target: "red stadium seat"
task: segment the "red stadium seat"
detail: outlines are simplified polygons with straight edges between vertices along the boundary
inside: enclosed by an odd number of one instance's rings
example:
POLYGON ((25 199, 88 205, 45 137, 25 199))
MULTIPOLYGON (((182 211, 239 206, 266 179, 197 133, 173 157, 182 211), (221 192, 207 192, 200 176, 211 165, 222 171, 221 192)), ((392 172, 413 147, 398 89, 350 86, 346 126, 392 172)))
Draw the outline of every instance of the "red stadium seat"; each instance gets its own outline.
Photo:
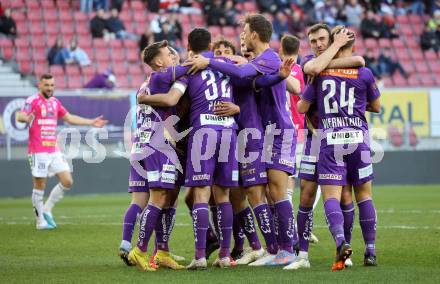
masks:
POLYGON ((105 50, 99 49, 101 50, 96 50, 95 57, 97 61, 102 62, 108 62, 110 59, 109 53, 105 50))
POLYGON ((245 11, 250 13, 257 12, 258 9, 257 8, 256 4, 253 2, 245 2, 243 7, 245 11))
POLYGON ((406 36, 411 36, 413 35, 413 31, 410 25, 408 24, 402 24, 400 28, 402 34, 406 36))
POLYGON ((55 81, 55 85, 57 89, 66 89, 67 87, 66 81, 65 80, 64 75, 62 76, 54 76, 55 81))
POLYGON ((24 61, 28 61, 32 58, 31 57, 29 53, 29 48, 17 48, 15 51, 15 56, 16 60, 21 62, 24 61))
POLYGON ((47 9, 52 9, 50 8, 54 9, 55 8, 54 1, 52 0, 41 0, 41 7, 46 10, 47 9))
POLYGON ((94 38, 92 42, 93 42, 93 47, 98 48, 105 48, 107 47, 107 43, 103 40, 105 39, 98 38, 94 38))
POLYGON ((397 16, 396 17, 396 21, 400 24, 407 24, 409 23, 409 19, 408 19, 407 15, 399 15, 397 16))
POLYGON ((83 86, 81 77, 78 75, 76 76, 69 76, 67 79, 67 87, 70 89, 75 89, 82 88, 83 86))
POLYGON ((411 51, 411 55, 413 59, 417 61, 422 60, 424 60, 424 57, 422 51, 419 49, 414 49, 411 51))
POLYGON ((221 27, 219 26, 210 26, 209 25, 208 30, 211 34, 213 39, 214 38, 215 39, 222 36, 221 29, 221 27))
POLYGON ((41 21, 42 19, 43 18, 41 13, 39 9, 35 9, 37 10, 28 10, 27 13, 27 19, 33 21, 41 21))
MULTIPOLYGON (((432 72, 438 74, 440 73, 440 62, 436 61, 428 61, 429 66, 432 72)), ((435 76, 438 77, 440 78, 439 76, 435 76)))
POLYGON ((80 35, 77 37, 78 41, 78 46, 82 47, 83 48, 87 48, 92 47, 92 38, 88 35, 80 35))
POLYGON ((96 73, 96 69, 95 66, 84 66, 82 67, 81 68, 81 74, 87 77, 88 76, 92 76, 96 73))
POLYGON ((45 73, 47 73, 49 69, 48 68, 47 64, 43 64, 37 65, 39 64, 34 64, 33 73, 38 77, 45 73))
POLYGON ((79 22, 75 23, 75 21, 73 24, 75 28, 77 34, 82 35, 87 35, 91 36, 89 24, 87 23, 79 22))
POLYGON ((388 77, 384 77, 386 78, 383 78, 384 86, 386 87, 390 87, 394 85, 392 78, 388 77))
POLYGON ((14 55, 14 51, 13 47, 3 47, 1 50, 1 54, 4 59, 8 61, 12 59, 14 55))
MULTIPOLYGON (((12 48, 14 44, 14 43, 11 39, 4 37, 0 37, 0 48, 12 48)), ((16 41, 20 38, 18 38, 14 41, 16 41)))
POLYGON ((68 22, 73 22, 74 18, 73 20, 73 15, 71 11, 69 10, 62 10, 60 11, 59 12, 59 18, 63 23, 68 22))
POLYGON ((122 10, 122 11, 119 15, 120 20, 124 22, 125 25, 129 23, 133 19, 132 16, 131 11, 129 10, 122 10))
POLYGON ((146 10, 145 7, 141 1, 132 0, 130 4, 132 10, 146 10))
POLYGON ((23 22, 27 20, 27 17, 25 13, 20 11, 12 11, 11 14, 12 18, 18 23, 19 22, 23 22))
POLYGON ((225 37, 230 38, 234 37, 236 36, 236 32, 234 27, 226 26, 224 27, 222 27, 222 32, 225 37))
MULTIPOLYGON (((20 37, 16 38, 14 43, 16 47, 22 48, 29 47, 30 43, 28 38, 27 36, 25 37, 20 37)), ((12 41, 9 40, 7 41, 12 43, 12 41)))
POLYGON ((66 66, 66 73, 69 77, 72 76, 79 76, 80 74, 80 67, 78 65, 74 64, 70 64, 66 66))
POLYGON ((429 73, 429 69, 424 60, 419 60, 421 61, 416 61, 415 66, 415 70, 423 76, 424 76, 429 73))
POLYGON ((422 86, 433 86, 435 85, 435 81, 434 80, 431 76, 431 74, 427 73, 429 74, 427 74, 420 76, 420 78, 422 86))
POLYGON ((62 66, 60 65, 53 65, 49 67, 49 69, 50 73, 54 76, 64 76, 64 70, 62 66))
POLYGON ((30 33, 33 35, 42 35, 44 34, 44 30, 41 25, 35 25, 31 24, 29 30, 30 28, 30 33))
POLYGON ((391 41, 390 39, 382 38, 380 39, 379 40, 379 47, 384 48, 390 48, 391 46, 391 41))
POLYGON ((77 12, 74 12, 74 17, 72 17, 76 20, 74 21, 81 22, 88 22, 89 19, 88 18, 87 14, 84 13, 79 11, 75 11, 77 12))
POLYGON ((17 32, 19 36, 24 35, 25 35, 29 34, 30 30, 29 32, 29 27, 27 23, 28 22, 17 22, 17 32))
POLYGON ((122 47, 122 41, 120 40, 114 40, 110 41, 110 47, 113 49, 121 49, 122 47))
POLYGON ((143 24, 147 22, 145 11, 141 10, 135 10, 133 16, 132 21, 138 22, 139 24, 143 24))
POLYGON ((43 63, 47 61, 47 53, 45 48, 34 48, 32 52, 32 61, 33 59, 34 63, 39 64, 43 63))
POLYGON ((184 25, 188 25, 189 27, 190 23, 190 19, 189 15, 185 14, 179 14, 178 16, 178 20, 179 20, 181 25, 183 26, 184 25))
POLYGON ((393 79, 395 85, 399 87, 402 87, 407 86, 407 81, 401 74, 397 72, 398 73, 394 74, 393 79))
POLYGON ((112 50, 111 55, 111 59, 114 61, 124 61, 125 59, 125 53, 123 49, 121 48, 117 49, 117 48, 113 49, 112 50))
POLYGON ((113 69, 115 75, 118 76, 118 80, 120 75, 121 76, 127 77, 128 72, 129 74, 127 66, 124 64, 120 64, 114 68, 113 69))
POLYGON ((118 74, 114 74, 116 75, 116 86, 119 88, 130 88, 131 86, 131 84, 127 76, 123 76, 123 74, 119 74, 122 76, 118 76, 118 74))
POLYGON ((368 38, 364 40, 365 46, 367 48, 376 49, 378 46, 377 40, 369 38, 368 38))
POLYGON ((412 24, 421 24, 423 23, 423 19, 422 17, 418 15, 410 14, 409 16, 408 14, 409 22, 412 24))
MULTIPOLYGON (((45 21, 53 21, 58 20, 57 10, 55 9, 44 9, 43 12, 43 17, 45 21)), ((61 19, 63 20, 62 17, 61 19)))
POLYGON ((410 71, 414 69, 413 61, 411 59, 407 59, 405 60, 401 60, 400 62, 402 66, 405 70, 410 71))
POLYGON ((409 60, 410 58, 410 57, 406 49, 399 49, 399 53, 398 51, 397 54, 396 53, 398 59, 401 60, 409 60))
POLYGON ((19 64, 19 69, 20 73, 24 74, 28 74, 32 73, 32 65, 30 61, 25 61, 20 63, 19 64))
POLYGON ((75 32, 74 26, 71 22, 68 22, 61 24, 61 27, 60 32, 65 36, 71 36, 76 33, 75 32))
POLYGON ((193 26, 197 26, 200 27, 205 26, 205 20, 202 15, 194 14, 192 15, 191 16, 191 21, 193 25, 193 26))
POLYGON ((33 35, 32 38, 31 43, 32 47, 46 47, 47 44, 48 46, 47 40, 46 42, 46 37, 43 35, 33 35))
POLYGON ((272 40, 270 43, 270 47, 276 51, 278 51, 281 45, 280 41, 276 40, 272 40))
POLYGON ((129 74, 133 76, 138 76, 143 74, 143 69, 142 71, 141 66, 133 64, 134 65, 129 65, 128 70, 129 74))
MULTIPOLYGON (((46 25, 46 34, 49 35, 57 35, 59 33, 59 29, 58 25, 51 24, 53 25, 46 25)), ((63 32, 62 34, 64 34, 63 32)))
POLYGON ((132 62, 138 62, 140 59, 140 55, 137 49, 135 50, 127 50, 126 57, 127 61, 132 62))
POLYGON ((65 10, 70 8, 69 2, 79 3, 79 1, 56 1, 57 5, 57 7, 61 10, 65 10))
POLYGON ((429 50, 424 52, 424 56, 427 61, 433 60, 433 61, 437 60, 437 54, 436 52, 432 50, 429 50))
POLYGON ((413 76, 412 74, 408 80, 409 87, 410 86, 415 87, 420 85, 420 81, 417 74, 413 74, 413 76))
POLYGON ((403 41, 401 40, 403 39, 397 38, 396 39, 392 39, 392 45, 396 48, 403 48, 405 46, 403 41))
MULTIPOLYGON (((9 6, 7 7, 14 9, 19 9, 23 8, 25 4, 24 5, 24 1, 20 0, 15 0, 17 1, 10 1, 9 6)), ((35 8, 35 4, 37 8, 38 7, 38 3, 34 3, 33 7, 35 8)), ((34 2, 36 2, 35 0, 34 2)))
POLYGON ((137 88, 145 81, 146 77, 146 76, 142 74, 142 75, 135 76, 131 76, 131 87, 136 88, 137 88))

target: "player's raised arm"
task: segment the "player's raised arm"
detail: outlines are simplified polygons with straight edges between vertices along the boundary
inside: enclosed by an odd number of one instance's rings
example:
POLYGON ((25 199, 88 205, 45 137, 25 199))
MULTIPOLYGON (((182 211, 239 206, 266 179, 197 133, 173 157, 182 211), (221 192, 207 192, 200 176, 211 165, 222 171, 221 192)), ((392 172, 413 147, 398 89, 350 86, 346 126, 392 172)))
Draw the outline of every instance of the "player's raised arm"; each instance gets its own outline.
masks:
POLYGON ((144 104, 152 106, 161 107, 168 107, 175 106, 183 95, 186 89, 186 84, 185 84, 177 80, 172 86, 168 93, 157 94, 153 95, 142 94, 138 96, 137 102, 140 104, 144 104))
POLYGON ((102 115, 99 116, 95 118, 89 119, 79 116, 68 113, 67 113, 62 117, 64 121, 68 122, 69 124, 78 125, 87 125, 96 127, 101 128, 105 126, 108 122, 108 120, 105 120, 102 115))
POLYGON ((261 88, 268 87, 270 87, 290 77, 291 71, 291 69, 294 63, 294 61, 292 58, 288 58, 284 60, 280 67, 278 74, 272 75, 274 74, 263 75, 256 77, 253 82, 253 86, 256 91, 257 91, 261 88))
POLYGON ((327 67, 326 69, 328 69, 333 68, 331 69, 340 68, 359 67, 364 67, 365 65, 365 61, 363 57, 361 56, 351 56, 349 57, 344 57, 333 59, 327 67))
POLYGON ((207 68, 208 66, 215 70, 222 72, 224 74, 235 77, 241 79, 248 77, 254 77, 259 74, 253 65, 248 63, 241 65, 236 65, 232 63, 223 62, 215 59, 211 59, 204 57, 200 55, 197 55, 185 62, 182 66, 187 66, 191 65, 190 73, 195 73, 200 70, 207 68))
MULTIPOLYGON (((330 47, 317 57, 311 60, 304 65, 304 72, 308 75, 313 76, 317 75, 325 69, 326 69, 341 47, 354 38, 354 34, 346 29, 343 29, 338 33, 334 35, 334 40, 330 47)), ((311 45, 316 45, 325 40, 324 36, 328 36, 326 31, 323 29, 319 29, 314 33, 309 33, 309 38, 313 34, 313 37, 310 39, 311 45)))

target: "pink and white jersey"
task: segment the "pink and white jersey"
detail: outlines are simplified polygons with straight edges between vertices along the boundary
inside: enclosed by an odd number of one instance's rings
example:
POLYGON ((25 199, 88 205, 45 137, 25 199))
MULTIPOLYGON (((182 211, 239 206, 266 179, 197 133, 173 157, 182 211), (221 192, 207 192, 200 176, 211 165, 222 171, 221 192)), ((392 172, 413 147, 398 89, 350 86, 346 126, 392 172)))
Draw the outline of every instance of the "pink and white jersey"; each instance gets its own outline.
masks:
POLYGON ((68 113, 59 100, 53 97, 46 99, 39 93, 27 98, 22 111, 27 114, 33 114, 34 118, 29 127, 29 140, 28 153, 53 153, 59 150, 56 144, 56 131, 58 118, 61 118, 68 113))
MULTIPOLYGON (((291 107, 292 120, 296 129, 299 130, 304 128, 304 114, 299 113, 297 110, 297 103, 300 99, 300 96, 294 95, 295 94, 290 94, 290 109, 291 107)), ((304 80, 303 72, 300 64, 294 64, 292 67, 291 76, 298 80, 299 80, 300 84, 301 94, 304 90, 305 85, 304 80)))

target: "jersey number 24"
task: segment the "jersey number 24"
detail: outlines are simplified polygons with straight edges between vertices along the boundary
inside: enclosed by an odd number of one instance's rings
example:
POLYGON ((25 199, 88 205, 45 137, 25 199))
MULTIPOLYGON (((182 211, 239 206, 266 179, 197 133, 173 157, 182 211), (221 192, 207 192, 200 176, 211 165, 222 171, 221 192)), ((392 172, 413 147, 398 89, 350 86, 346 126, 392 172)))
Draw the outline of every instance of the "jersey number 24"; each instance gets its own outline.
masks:
POLYGON ((324 108, 326 114, 334 113, 338 113, 338 109, 348 106, 348 114, 351 115, 353 114, 353 108, 355 100, 354 95, 355 87, 348 88, 348 98, 347 100, 346 87, 346 82, 342 80, 340 87, 340 97, 339 108, 338 103, 335 98, 330 104, 330 100, 336 93, 336 82, 333 80, 324 80, 322 83, 322 90, 325 91, 329 90, 327 94, 324 98, 324 108))

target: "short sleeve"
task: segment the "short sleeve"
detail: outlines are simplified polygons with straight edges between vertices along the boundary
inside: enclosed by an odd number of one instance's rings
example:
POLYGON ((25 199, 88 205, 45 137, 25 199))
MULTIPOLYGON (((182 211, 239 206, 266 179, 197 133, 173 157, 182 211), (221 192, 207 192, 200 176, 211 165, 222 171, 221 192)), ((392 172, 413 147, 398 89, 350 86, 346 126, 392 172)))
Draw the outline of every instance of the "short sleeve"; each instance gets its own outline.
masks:
POLYGON ((64 117, 68 112, 64 107, 59 100, 57 100, 58 108, 57 116, 60 118, 64 117))
POLYGON ((367 102, 368 101, 369 102, 373 101, 380 97, 380 92, 375 81, 374 75, 372 74, 371 70, 367 68, 363 68, 362 70, 362 74, 366 83, 367 102))
POLYGON ((25 103, 21 111, 27 114, 27 115, 31 114, 34 110, 34 105, 33 102, 35 101, 30 98, 29 98, 27 99, 26 99, 25 103))
POLYGON ((316 101, 316 93, 315 89, 314 84, 309 84, 305 89, 301 97, 301 99, 302 99, 308 102, 313 103, 316 101))

